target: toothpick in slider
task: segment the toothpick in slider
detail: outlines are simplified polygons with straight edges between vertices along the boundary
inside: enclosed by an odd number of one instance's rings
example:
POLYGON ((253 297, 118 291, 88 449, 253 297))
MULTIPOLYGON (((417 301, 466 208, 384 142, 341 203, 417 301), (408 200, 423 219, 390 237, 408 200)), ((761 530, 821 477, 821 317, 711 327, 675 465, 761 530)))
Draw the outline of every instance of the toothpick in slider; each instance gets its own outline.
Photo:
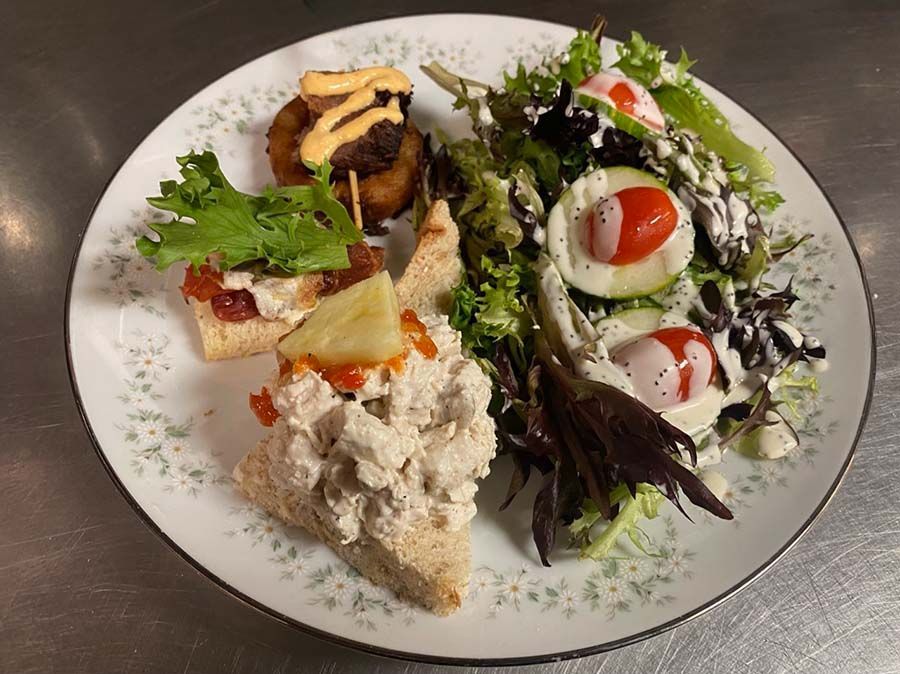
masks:
POLYGON ((349 170, 348 174, 350 187, 354 222, 359 229, 363 228, 358 184, 356 170, 349 170))

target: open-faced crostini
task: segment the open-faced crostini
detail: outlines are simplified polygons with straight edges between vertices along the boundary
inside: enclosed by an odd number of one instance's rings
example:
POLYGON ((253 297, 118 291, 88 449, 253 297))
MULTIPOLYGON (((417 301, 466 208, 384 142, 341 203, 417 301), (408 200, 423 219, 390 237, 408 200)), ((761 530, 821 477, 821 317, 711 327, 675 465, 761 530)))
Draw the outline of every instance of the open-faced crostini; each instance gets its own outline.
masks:
POLYGON ((385 271, 324 301, 312 316, 278 345, 279 371, 259 394, 250 395, 250 405, 263 425, 272 427, 272 433, 245 456, 233 473, 238 488, 252 501, 286 522, 303 527, 320 538, 371 581, 385 586, 410 601, 444 615, 458 609, 467 592, 471 565, 469 522, 475 514, 476 479, 486 476, 496 448, 494 423, 487 410, 491 395, 490 380, 463 351, 459 333, 448 325, 449 289, 459 281, 458 232, 444 201, 436 201, 423 222, 414 259, 395 289, 385 271))
POLYGON ((153 205, 176 215, 170 223, 149 223, 159 239, 144 237, 137 244, 142 253, 155 259, 160 271, 177 261, 189 261, 181 291, 192 305, 207 360, 240 357, 273 349, 279 339, 305 319, 321 299, 372 275, 383 267, 383 250, 367 245, 359 228, 363 222, 373 226, 404 209, 412 199, 422 154, 422 137, 406 114, 412 91, 408 77, 394 68, 375 67, 351 72, 329 73, 309 71, 301 79, 301 93, 279 112, 269 132, 269 156, 278 187, 255 197, 235 190, 224 177, 213 152, 179 157, 183 182, 161 182, 161 195, 148 200, 153 205), (355 228, 348 211, 354 213, 355 228))

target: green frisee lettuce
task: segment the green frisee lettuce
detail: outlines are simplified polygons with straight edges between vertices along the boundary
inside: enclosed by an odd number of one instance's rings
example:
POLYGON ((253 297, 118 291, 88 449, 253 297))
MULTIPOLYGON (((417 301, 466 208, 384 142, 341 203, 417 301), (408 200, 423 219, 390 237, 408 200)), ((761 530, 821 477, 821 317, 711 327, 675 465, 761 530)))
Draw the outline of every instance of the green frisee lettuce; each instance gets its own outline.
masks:
POLYGON ((581 516, 573 521, 569 528, 574 541, 579 545, 581 559, 589 558, 598 561, 608 557, 622 535, 626 535, 635 547, 645 554, 653 554, 648 548, 648 538, 638 525, 643 519, 654 519, 658 514, 658 509, 666 498, 655 486, 647 484, 639 484, 633 498, 625 485, 620 485, 610 492, 610 503, 620 503, 620 510, 610 523, 604 520, 596 506, 589 498, 585 500, 581 508, 581 516), (591 538, 592 529, 598 525, 603 527, 599 534, 591 538))
POLYGON ((160 183, 161 195, 146 199, 152 206, 175 214, 175 218, 165 223, 152 222, 146 225, 158 235, 156 241, 145 235, 134 244, 143 256, 156 258, 156 268, 161 271, 180 261, 189 262, 195 270, 212 256, 219 258, 219 269, 227 270, 246 262, 260 261, 265 268, 293 275, 310 272, 349 268, 347 246, 362 240, 364 235, 355 226, 343 205, 334 198, 329 184, 331 168, 327 161, 321 166, 310 165, 314 181, 311 185, 267 188, 260 197, 238 192, 225 178, 215 154, 208 151, 201 154, 192 153, 178 158, 182 181, 168 180, 160 183))
POLYGON ((521 299, 523 286, 533 285, 532 271, 519 263, 505 264, 496 264, 485 255, 480 262, 481 275, 484 280, 474 289, 466 280, 452 289, 453 300, 450 315, 450 325, 462 333, 463 346, 476 355, 485 355, 490 352, 494 342, 505 339, 521 344, 531 325, 529 314, 521 299))
POLYGON ((528 71, 520 61, 515 74, 504 73, 504 88, 507 92, 528 95, 536 95, 542 98, 554 93, 562 80, 567 80, 575 87, 587 77, 599 71, 601 67, 601 56, 597 36, 588 31, 580 30, 562 54, 553 58, 545 59, 542 66, 528 71))

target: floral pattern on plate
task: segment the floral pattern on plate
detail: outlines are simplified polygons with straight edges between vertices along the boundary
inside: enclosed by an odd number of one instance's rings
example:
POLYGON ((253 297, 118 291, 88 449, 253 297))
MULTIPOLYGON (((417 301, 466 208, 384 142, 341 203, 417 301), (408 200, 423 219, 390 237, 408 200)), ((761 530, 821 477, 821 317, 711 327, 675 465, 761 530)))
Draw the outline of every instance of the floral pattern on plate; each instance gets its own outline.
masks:
POLYGON ((167 353, 170 338, 159 334, 145 334, 136 330, 128 342, 120 344, 123 362, 131 375, 123 381, 124 389, 117 399, 127 407, 123 420, 116 425, 121 432, 132 456, 131 465, 136 475, 160 480, 166 493, 183 492, 196 497, 206 488, 213 485, 230 485, 232 479, 214 462, 194 449, 190 441, 195 419, 189 417, 176 420, 161 409, 165 395, 157 389, 164 376, 171 368, 171 361, 167 353))
POLYGON ((467 71, 474 69, 482 53, 470 40, 448 42, 436 40, 430 35, 410 36, 400 31, 380 34, 375 34, 352 40, 334 39, 334 46, 345 60, 345 69, 356 69, 377 64, 406 69, 417 68, 419 64, 437 60, 452 70, 467 71))
POLYGON ((166 312, 159 307, 159 291, 163 286, 162 278, 154 269, 152 264, 145 258, 139 254, 134 245, 135 239, 146 232, 145 223, 163 221, 163 213, 145 206, 143 209, 132 209, 129 224, 111 228, 107 235, 107 246, 93 261, 93 269, 107 280, 101 287, 101 291, 120 307, 135 306, 148 313, 162 319, 166 318, 166 312))
MULTIPOLYGON (((259 128, 255 125, 260 119, 264 120, 296 94, 297 84, 290 82, 261 86, 254 86, 244 92, 227 91, 210 102, 193 107, 189 113, 195 118, 193 123, 184 130, 187 145, 197 150, 221 151, 224 143, 229 134, 245 135, 249 134, 264 133, 268 127, 259 128)), ((233 149, 226 149, 227 156, 235 156, 233 149)))

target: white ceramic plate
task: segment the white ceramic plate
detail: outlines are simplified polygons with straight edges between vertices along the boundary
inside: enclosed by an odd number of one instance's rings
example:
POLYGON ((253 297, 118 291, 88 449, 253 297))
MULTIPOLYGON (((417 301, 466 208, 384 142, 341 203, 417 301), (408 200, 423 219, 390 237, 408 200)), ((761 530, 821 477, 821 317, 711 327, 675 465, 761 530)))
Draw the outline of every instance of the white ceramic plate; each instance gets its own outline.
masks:
MULTIPOLYGON (((233 362, 204 363, 194 322, 179 296, 180 267, 161 277, 134 250, 132 241, 154 214, 142 198, 156 192, 158 180, 176 175, 174 156, 195 147, 216 150, 227 176, 241 189, 258 190, 271 179, 265 152, 265 133, 275 111, 296 91, 298 75, 307 69, 339 69, 384 62, 404 69, 416 84, 412 115, 421 129, 465 133, 469 120, 450 111, 451 99, 421 74, 417 65, 436 59, 451 69, 486 81, 499 81, 501 71, 557 50, 572 37, 574 29, 525 19, 477 15, 442 15, 402 18, 356 26, 308 39, 268 54, 220 78, 177 109, 140 144, 111 181, 88 223, 72 272, 67 322, 71 374, 85 422, 113 479, 149 525, 210 578, 235 595, 296 626, 371 651, 428 661, 520 662, 577 656, 621 645, 659 632, 702 612, 748 584, 787 550, 823 508, 846 470, 867 408, 873 365, 872 326, 865 283, 852 245, 831 205, 799 161, 754 117, 711 87, 703 87, 751 144, 765 146, 778 171, 778 187, 788 202, 769 223, 778 231, 812 231, 816 238, 780 265, 803 298, 797 313, 826 343, 832 367, 821 379, 821 394, 803 402, 802 447, 781 461, 755 462, 731 454, 722 469, 731 486, 725 502, 737 513, 733 523, 715 521, 696 510, 694 525, 670 509, 649 528, 663 543, 660 558, 621 558, 596 565, 559 552, 551 569, 541 567, 530 539, 530 494, 520 495, 517 508, 497 513, 508 475, 507 460, 499 458, 478 497, 479 513, 472 528, 474 557, 471 595, 459 613, 444 619, 409 607, 359 577, 315 539, 282 525, 241 500, 228 479, 234 464, 264 433, 247 408, 247 398, 275 364, 271 354, 233 362)), ((401 271, 414 243, 407 222, 399 221, 386 242, 391 272, 401 271)), ((605 42, 605 64, 615 61, 613 42, 605 42)))

